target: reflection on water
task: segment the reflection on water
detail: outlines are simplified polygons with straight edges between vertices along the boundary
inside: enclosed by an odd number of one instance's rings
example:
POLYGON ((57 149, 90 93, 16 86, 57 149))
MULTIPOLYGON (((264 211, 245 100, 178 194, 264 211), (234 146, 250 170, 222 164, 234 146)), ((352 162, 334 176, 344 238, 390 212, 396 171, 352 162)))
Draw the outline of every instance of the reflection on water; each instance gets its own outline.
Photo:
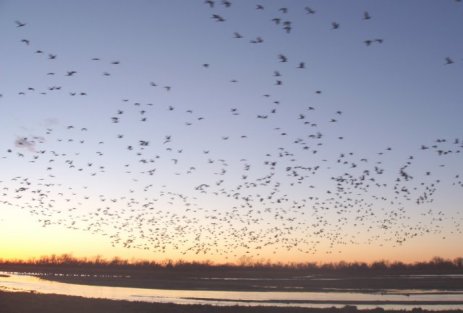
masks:
POLYGON ((450 293, 442 290, 386 290, 380 293, 344 292, 305 292, 293 291, 289 292, 279 291, 253 292, 245 291, 216 291, 194 290, 171 290, 117 287, 78 285, 49 281, 37 277, 10 273, 0 273, 0 290, 11 291, 28 291, 41 293, 54 294, 121 300, 152 302, 167 302, 179 304, 245 305, 288 306, 313 307, 330 307, 334 306, 341 307, 347 304, 354 305, 360 308, 373 308, 378 306, 389 309, 410 309, 417 307, 435 310, 454 309, 463 309, 463 291, 450 293))
POLYGON ((404 277, 416 279, 433 278, 431 277, 440 278, 463 278, 463 274, 414 274, 410 275, 399 275, 399 277, 404 277))

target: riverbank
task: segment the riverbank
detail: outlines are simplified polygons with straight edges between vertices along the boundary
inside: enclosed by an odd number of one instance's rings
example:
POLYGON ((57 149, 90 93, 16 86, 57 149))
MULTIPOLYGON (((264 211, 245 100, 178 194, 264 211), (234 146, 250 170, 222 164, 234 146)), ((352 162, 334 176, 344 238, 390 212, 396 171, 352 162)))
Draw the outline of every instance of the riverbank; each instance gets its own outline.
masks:
MULTIPOLYGON (((6 292, 0 291, 0 311, 3 313, 60 313, 64 312, 69 313, 100 313, 104 312, 119 313, 145 313, 149 312, 166 313, 269 313, 351 313, 355 312, 364 313, 393 313, 408 312, 403 310, 384 310, 380 308, 365 310, 359 310, 354 306, 348 306, 341 308, 311 308, 289 307, 262 307, 230 306, 194 305, 180 305, 168 303, 151 303, 94 299, 80 297, 30 293, 20 292, 6 292)), ((441 313, 463 313, 463 310, 450 310, 448 311, 438 311, 441 313)), ((411 311, 417 313, 434 312, 416 308, 411 311)))
POLYGON ((453 277, 447 277, 443 275, 432 275, 415 278, 408 276, 346 276, 342 277, 330 276, 304 276, 282 277, 235 277, 232 272, 229 276, 201 276, 190 273, 183 275, 157 275, 152 273, 143 277, 134 273, 127 275, 88 275, 60 274, 53 273, 39 277, 44 279, 66 283, 87 285, 121 287, 179 290, 204 290, 227 291, 270 291, 299 292, 303 291, 312 292, 348 291, 372 293, 380 293, 386 290, 419 290, 424 291, 445 290, 449 292, 461 292, 463 284, 463 276, 453 277))
POLYGON ((405 272, 388 274, 383 272, 365 273, 311 273, 307 271, 269 271, 260 269, 218 269, 210 268, 193 270, 189 269, 173 269, 163 268, 150 270, 133 268, 94 268, 87 266, 55 266, 51 267, 37 266, 0 267, 0 271, 21 273, 38 276, 44 279, 66 283, 85 285, 177 290, 204 290, 227 291, 273 291, 298 292, 303 291, 314 292, 347 291, 379 293, 389 290, 418 290, 425 291, 444 290, 448 292, 461 292, 463 288, 463 271, 455 271, 451 273, 441 272, 405 272))

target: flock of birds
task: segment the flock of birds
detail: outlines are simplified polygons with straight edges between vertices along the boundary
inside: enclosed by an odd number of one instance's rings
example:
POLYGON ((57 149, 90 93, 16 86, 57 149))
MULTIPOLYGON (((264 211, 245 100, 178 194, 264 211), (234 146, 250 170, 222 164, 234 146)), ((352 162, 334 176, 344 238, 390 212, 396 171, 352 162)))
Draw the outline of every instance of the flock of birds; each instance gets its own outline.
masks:
MULTIPOLYGON (((246 104, 221 109, 228 120, 237 125, 252 121, 253 127, 267 130, 266 138, 253 138, 254 133, 240 134, 237 128, 234 133, 221 134, 220 126, 210 126, 208 113, 193 107, 157 104, 155 95, 152 103, 145 103, 125 97, 108 112, 102 124, 107 136, 88 126, 50 121, 41 134, 17 137, 12 145, 0 154, 3 163, 10 159, 35 168, 36 176, 17 176, 0 181, 0 203, 4 206, 17 207, 36 217, 43 226, 56 225, 107 237, 113 245, 162 253, 176 251, 184 255, 221 256, 232 259, 244 254, 258 257, 287 250, 310 254, 341 252, 345 247, 361 244, 398 246, 413 238, 434 234, 444 236, 450 224, 454 233, 463 234, 463 215, 450 215, 432 205, 438 187, 447 184, 455 188, 463 188, 463 173, 455 173, 445 180, 439 173, 448 160, 463 154, 463 138, 438 138, 433 142, 417 144, 398 167, 388 163, 388 157, 394 150, 392 146, 384 146, 374 155, 363 155, 359 152, 347 151, 326 155, 324 147, 348 140, 341 133, 333 138, 324 131, 340 123, 348 112, 344 109, 334 109, 328 118, 317 116, 318 107, 316 102, 304 108, 289 121, 280 120, 282 104, 275 89, 286 86, 282 66, 291 62, 295 70, 305 71, 307 64, 304 60, 293 61, 284 52, 275 56, 275 68, 271 70, 273 82, 268 88, 275 91, 260 96, 268 108, 251 117, 246 104), (194 145, 184 145, 180 138, 159 126, 156 133, 146 132, 136 140, 136 132, 161 121, 166 119, 187 134, 202 136, 206 133, 219 137, 218 143, 198 142, 194 145), (431 163, 425 172, 417 172, 414 163, 437 159, 438 164, 431 163), (296 133, 288 130, 287 123, 298 125, 303 131, 296 133), (228 147, 231 152, 225 155, 217 154, 228 147)), ((59 83, 44 89, 32 86, 23 86, 14 97, 23 97, 29 102, 38 97, 67 94, 71 97, 92 97, 91 92, 74 87, 72 78, 84 74, 71 67, 63 72, 50 71, 43 73, 44 78, 59 83)), ((42 50, 30 39, 21 37, 30 24, 17 20, 18 43, 33 55, 41 55, 50 63, 61 56, 42 50)), ((205 10, 210 10, 211 26, 229 22, 225 11, 233 6, 233 2, 206 0, 203 5, 205 10)), ((295 24, 287 18, 289 8, 281 7, 267 22, 290 37, 295 24)), ((147 81, 146 88, 169 94, 183 92, 167 83, 147 81)), ((102 78, 112 76, 122 62, 96 57, 87 60, 116 69, 103 72, 102 78)), ((247 38, 242 32, 236 31, 229 35, 231 40, 262 44, 268 39, 261 36, 247 38)), ((384 44, 384 38, 368 38, 364 40, 365 47, 384 44)), ((367 22, 374 19, 374 13, 359 11, 359 18, 367 22)), ((268 11, 264 4, 256 4, 254 9, 258 15, 268 11)), ((305 15, 318 14, 316 8, 304 7, 305 15)), ((447 56, 442 65, 454 65, 457 61, 447 56)), ((241 81, 230 78, 230 88, 236 88, 241 81)), ((329 27, 335 31, 344 26, 334 21, 329 27)), ((314 97, 322 97, 323 90, 313 89, 314 97)), ((211 70, 212 64, 202 63, 203 71, 211 70)))

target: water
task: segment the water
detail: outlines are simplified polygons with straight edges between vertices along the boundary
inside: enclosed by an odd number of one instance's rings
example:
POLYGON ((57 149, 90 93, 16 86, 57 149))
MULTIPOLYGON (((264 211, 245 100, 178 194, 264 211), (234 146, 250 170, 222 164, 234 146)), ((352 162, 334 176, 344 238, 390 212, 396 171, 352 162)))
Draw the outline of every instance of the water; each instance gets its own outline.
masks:
POLYGON ((463 309, 463 290, 458 292, 448 292, 441 290, 385 290, 381 293, 349 292, 344 291, 334 292, 305 292, 293 291, 289 292, 275 291, 256 292, 240 291, 175 290, 135 288, 80 285, 49 281, 34 276, 3 273, 9 277, 0 277, 0 290, 9 291, 24 291, 48 294, 55 294, 119 300, 184 304, 240 305, 254 306, 258 305, 265 306, 334 307, 341 307, 347 304, 354 305, 362 309, 381 307, 388 309, 411 309, 415 307, 432 310, 463 309))

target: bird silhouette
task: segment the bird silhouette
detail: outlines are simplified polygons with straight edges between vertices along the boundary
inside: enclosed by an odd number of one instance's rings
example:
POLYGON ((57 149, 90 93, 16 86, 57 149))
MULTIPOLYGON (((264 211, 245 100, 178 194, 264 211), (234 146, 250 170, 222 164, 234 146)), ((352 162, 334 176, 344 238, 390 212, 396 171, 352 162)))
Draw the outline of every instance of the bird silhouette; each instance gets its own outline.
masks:
MULTIPOLYGON (((229 256, 240 252, 277 254, 283 250, 311 254, 336 252, 338 248, 353 245, 405 245, 408 240, 435 232, 444 235, 442 226, 454 219, 436 207, 439 188, 463 188, 462 172, 457 168, 445 179, 445 169, 458 162, 463 150, 461 138, 440 138, 421 142, 411 142, 406 149, 399 149, 379 137, 370 149, 356 144, 365 135, 350 131, 356 111, 349 106, 349 101, 337 104, 331 91, 336 89, 336 84, 326 87, 325 75, 335 73, 337 67, 326 69, 324 60, 316 51, 323 48, 323 40, 311 44, 312 53, 297 40, 306 34, 326 34, 330 13, 315 10, 307 6, 298 11, 297 6, 290 3, 273 7, 276 18, 260 4, 239 6, 227 0, 217 1, 209 0, 196 4, 204 13, 202 18, 214 31, 202 33, 201 46, 207 54, 193 53, 190 58, 169 59, 165 68, 145 67, 137 80, 122 71, 130 68, 138 60, 121 55, 90 58, 82 54, 79 63, 60 49, 58 58, 40 32, 34 32, 33 42, 22 38, 31 27, 17 30, 27 24, 17 21, 9 25, 17 34, 13 39, 24 52, 16 57, 28 65, 32 77, 42 77, 43 83, 28 79, 17 81, 1 101, 12 99, 35 107, 24 114, 46 109, 60 96, 72 96, 53 114, 60 117, 59 122, 47 121, 39 134, 15 136, 0 154, 3 164, 15 164, 20 176, 0 180, 1 204, 30 213, 42 227, 58 226, 104 237, 114 246, 152 251, 160 254, 175 250, 182 255, 229 256), (298 71, 306 68, 306 62, 291 63, 287 56, 308 56, 318 71, 298 71), (115 177, 122 182, 115 194, 99 186, 115 177), (225 42, 230 55, 223 55, 213 48, 225 42), (241 40, 244 33, 252 44, 266 43, 258 47, 241 40), (217 13, 228 12, 227 23, 217 24, 226 20, 217 13), (188 83, 173 81, 183 74, 188 83), (111 67, 121 64, 112 57, 123 60, 123 67, 111 67), (307 87, 307 74, 314 84, 307 87), (419 217, 411 211, 421 209, 419 217), (44 62, 44 55, 54 62, 44 62), (106 93, 108 102, 100 101, 106 93), (145 78, 156 77, 157 83, 145 78), (278 50, 277 60, 271 58, 278 50), (222 202, 221 209, 213 207, 222 202)), ((341 32, 336 35, 351 40, 370 58, 381 61, 383 54, 376 54, 384 40, 373 35, 360 42, 361 33, 355 36, 341 32)), ((333 56, 353 61, 341 44, 334 42, 333 56)), ((360 28, 359 14, 350 12, 352 24, 345 18, 346 29, 360 28)), ((365 125, 354 125, 360 129, 378 121, 364 113, 365 125)), ((459 60, 446 56, 444 65, 453 64, 459 60)), ((363 11, 363 20, 371 20, 370 13, 363 11)), ((461 221, 452 231, 462 231, 461 221)), ((341 28, 338 22, 332 22, 332 29, 341 28)), ((393 42, 388 42, 385 48, 394 49, 393 42)), ((361 62, 354 65, 363 69, 365 65, 361 62)))
POLYGON ((23 27, 27 25, 27 24, 17 20, 15 22, 18 28, 19 27, 23 27))
POLYGON ((213 14, 212 17, 214 19, 218 22, 224 22, 225 20, 223 17, 217 14, 213 14))
POLYGON ((285 55, 281 54, 279 54, 278 57, 281 63, 282 61, 283 63, 288 61, 287 57, 285 55))
POLYGON ((446 57, 445 60, 445 64, 448 65, 455 63, 454 62, 450 57, 446 57))
POLYGON ((307 14, 315 14, 316 12, 316 11, 309 7, 305 7, 305 10, 307 14))

